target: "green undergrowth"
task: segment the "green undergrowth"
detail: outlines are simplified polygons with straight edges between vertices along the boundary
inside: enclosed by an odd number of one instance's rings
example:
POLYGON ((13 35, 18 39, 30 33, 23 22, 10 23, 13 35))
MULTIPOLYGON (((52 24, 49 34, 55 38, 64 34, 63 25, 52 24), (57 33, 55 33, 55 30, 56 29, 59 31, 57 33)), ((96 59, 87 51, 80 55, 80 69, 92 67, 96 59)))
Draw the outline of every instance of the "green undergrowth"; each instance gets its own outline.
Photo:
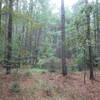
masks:
POLYGON ((34 72, 48 72, 48 70, 40 68, 31 68, 30 70, 34 72))

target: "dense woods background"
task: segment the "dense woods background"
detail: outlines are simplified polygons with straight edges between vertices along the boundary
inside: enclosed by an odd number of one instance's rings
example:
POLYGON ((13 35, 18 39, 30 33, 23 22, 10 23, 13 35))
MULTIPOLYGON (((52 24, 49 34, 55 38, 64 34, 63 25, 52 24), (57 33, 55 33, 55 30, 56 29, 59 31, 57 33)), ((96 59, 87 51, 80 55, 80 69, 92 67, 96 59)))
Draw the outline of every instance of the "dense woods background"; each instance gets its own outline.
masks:
MULTIPOLYGON (((88 63, 89 66, 92 66, 95 58, 99 57, 99 48, 100 50, 99 43, 99 7, 100 9, 98 0, 91 2, 87 3, 89 2, 86 0, 80 0, 75 4, 73 6, 71 10, 65 6, 65 9, 63 3, 62 6, 62 18, 63 20, 61 21, 61 12, 59 8, 55 13, 55 9, 53 4, 52 6, 49 0, 41 1, 43 0, 14 0, 16 1, 8 0, 1 0, 0 3, 0 7, 1 13, 0 17, 1 37, 0 42, 1 46, 0 53, 1 58, 0 56, 1 61, 4 60, 12 60, 21 58, 20 61, 22 63, 28 63, 38 67, 47 67, 51 68, 53 67, 57 70, 56 66, 59 70, 60 65, 61 55, 65 56, 67 63, 68 69, 71 70, 77 70, 81 71, 85 68, 84 66, 88 63), (62 47, 61 43, 62 39, 61 37, 65 37, 63 42, 64 46, 62 47), (61 35, 61 28, 65 35, 61 35), (65 50, 61 53, 62 48, 65 50), (65 26, 60 26, 62 21, 62 24, 65 26), (47 65, 49 66, 44 66, 47 65)), ((92 67, 90 68, 93 69, 92 67)))
MULTIPOLYGON (((61 5, 59 8, 52 4, 53 3, 49 0, 0 0, 0 68, 5 68, 6 70, 6 74, 11 74, 14 67, 15 68, 21 68, 18 70, 20 70, 25 67, 25 65, 32 70, 34 68, 46 70, 50 72, 60 72, 65 76, 69 74, 67 73, 74 72, 84 72, 84 83, 86 83, 86 78, 87 72, 89 73, 89 77, 88 79, 92 80, 96 80, 96 76, 95 72, 100 70, 100 65, 100 12, 100 1, 98 0, 92 0, 91 2, 88 0, 77 0, 77 2, 73 5, 71 9, 64 4, 64 0, 61 0, 61 5)), ((83 99, 86 100, 91 100, 89 99, 83 99)), ((93 99, 96 100, 100 100, 98 99, 93 99)))

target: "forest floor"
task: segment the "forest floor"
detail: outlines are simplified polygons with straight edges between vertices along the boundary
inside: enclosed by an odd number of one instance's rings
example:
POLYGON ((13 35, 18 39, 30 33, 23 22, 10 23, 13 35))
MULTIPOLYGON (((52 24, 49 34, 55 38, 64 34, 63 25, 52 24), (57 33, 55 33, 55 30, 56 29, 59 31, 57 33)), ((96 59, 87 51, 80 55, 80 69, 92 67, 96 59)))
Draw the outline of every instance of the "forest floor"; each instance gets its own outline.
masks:
POLYGON ((38 72, 27 69, 21 69, 17 74, 16 71, 13 71, 13 73, 9 75, 6 75, 3 71, 3 69, 2 68, 0 75, 0 100, 100 100, 100 72, 97 72, 96 75, 96 80, 94 81, 90 81, 88 75, 89 77, 88 73, 86 79, 86 84, 84 84, 84 73, 82 72, 73 72, 68 75, 64 77, 60 73, 46 72, 38 72))

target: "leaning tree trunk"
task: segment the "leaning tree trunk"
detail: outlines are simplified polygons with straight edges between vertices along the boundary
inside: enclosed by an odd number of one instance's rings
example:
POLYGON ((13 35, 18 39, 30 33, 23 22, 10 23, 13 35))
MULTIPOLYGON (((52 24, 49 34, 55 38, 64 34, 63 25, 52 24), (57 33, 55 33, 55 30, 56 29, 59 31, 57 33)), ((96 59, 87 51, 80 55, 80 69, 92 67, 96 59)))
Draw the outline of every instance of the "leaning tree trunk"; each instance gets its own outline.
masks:
MULTIPOLYGON (((94 79, 93 69, 93 65, 92 52, 91 40, 90 27, 90 10, 89 12, 87 8, 86 14, 87 26, 87 32, 85 33, 87 33, 86 37, 89 42, 87 50, 88 52, 88 57, 89 61, 88 59, 89 63, 88 61, 88 66, 90 69, 90 78, 91 80, 94 79)), ((86 0, 86 6, 88 9, 88 0, 86 0)))
POLYGON ((7 45, 7 62, 6 73, 9 74, 10 74, 11 70, 11 66, 7 66, 12 64, 10 64, 10 63, 12 55, 12 16, 13 4, 13 0, 9 0, 9 11, 8 24, 8 28, 7 41, 8 42, 7 45))
POLYGON ((65 51, 66 53, 65 46, 65 11, 64 4, 64 0, 61 0, 61 32, 62 46, 62 72, 64 76, 67 75, 67 69, 66 62, 66 58, 65 51))

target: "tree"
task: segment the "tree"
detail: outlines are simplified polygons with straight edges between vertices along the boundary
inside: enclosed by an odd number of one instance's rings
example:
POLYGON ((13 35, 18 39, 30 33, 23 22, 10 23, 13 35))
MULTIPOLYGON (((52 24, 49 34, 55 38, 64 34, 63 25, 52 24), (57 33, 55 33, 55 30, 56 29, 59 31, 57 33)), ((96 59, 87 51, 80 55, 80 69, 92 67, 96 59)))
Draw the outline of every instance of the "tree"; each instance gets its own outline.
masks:
POLYGON ((9 74, 10 74, 11 70, 11 66, 9 65, 11 65, 10 60, 11 62, 12 52, 12 16, 13 4, 13 0, 9 0, 9 11, 8 24, 8 28, 7 41, 7 46, 6 50, 7 48, 7 53, 6 58, 7 56, 6 60, 7 58, 7 65, 6 70, 7 68, 6 73, 9 74))
POLYGON ((86 10, 87 8, 86 13, 86 19, 87 25, 86 34, 86 38, 88 42, 87 52, 88 56, 88 66, 90 69, 90 79, 94 79, 93 68, 93 56, 91 55, 93 55, 91 43, 91 39, 90 26, 90 11, 91 13, 90 8, 88 4, 88 0, 84 1, 86 2, 86 10))
MULTIPOLYGON (((100 32, 99 25, 100 27, 99 22, 99 7, 98 0, 96 0, 96 27, 97 31, 96 29, 97 33, 97 40, 100 41, 100 32)), ((100 53, 100 43, 99 45, 98 43, 97 48, 98 53, 100 53)))
POLYGON ((2 1, 0 0, 0 35, 1 33, 1 13, 2 5, 2 1))
POLYGON ((62 45, 62 72, 64 76, 67 75, 67 68, 66 63, 66 59, 65 50, 66 52, 65 47, 65 11, 64 4, 64 0, 61 0, 61 31, 62 45))

